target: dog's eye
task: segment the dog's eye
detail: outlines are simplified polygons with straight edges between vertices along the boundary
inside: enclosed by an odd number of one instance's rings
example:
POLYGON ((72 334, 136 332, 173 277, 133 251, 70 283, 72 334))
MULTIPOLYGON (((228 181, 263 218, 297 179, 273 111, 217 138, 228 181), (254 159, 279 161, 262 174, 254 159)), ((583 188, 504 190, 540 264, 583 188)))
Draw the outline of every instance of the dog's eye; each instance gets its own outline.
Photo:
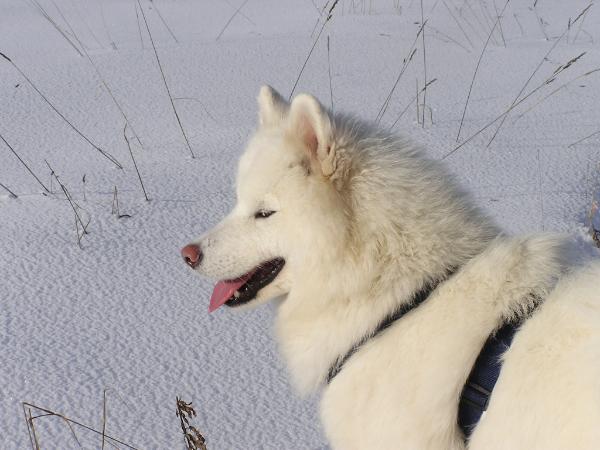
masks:
POLYGON ((265 210, 259 210, 254 214, 255 219, 262 219, 267 218, 275 213, 275 211, 265 210))

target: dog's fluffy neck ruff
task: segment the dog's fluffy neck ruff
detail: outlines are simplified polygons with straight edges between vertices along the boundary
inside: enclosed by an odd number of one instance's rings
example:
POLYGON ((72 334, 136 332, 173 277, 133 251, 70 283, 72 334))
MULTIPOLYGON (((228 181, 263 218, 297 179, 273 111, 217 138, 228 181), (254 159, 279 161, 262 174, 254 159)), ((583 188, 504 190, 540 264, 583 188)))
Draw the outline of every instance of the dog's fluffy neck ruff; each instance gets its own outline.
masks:
POLYGON ((356 342, 373 331, 383 319, 400 305, 408 301, 427 283, 434 284, 443 279, 451 268, 459 268, 484 250, 498 233, 497 229, 477 210, 438 164, 424 158, 414 146, 398 137, 387 135, 351 118, 338 116, 334 123, 337 152, 337 171, 331 181, 339 193, 340 205, 348 218, 346 229, 336 231, 344 238, 325 252, 320 248, 314 255, 319 264, 304 260, 291 268, 297 272, 295 278, 304 280, 303 286, 294 286, 288 297, 279 307, 277 325, 282 351, 290 367, 294 384, 303 393, 314 391, 323 383, 333 362, 356 342), (314 267, 329 267, 328 273, 315 273, 314 267), (348 260, 348 246, 352 249, 353 258, 348 260), (359 142, 354 136, 363 136, 359 142), (335 284, 327 281, 336 278, 335 284))

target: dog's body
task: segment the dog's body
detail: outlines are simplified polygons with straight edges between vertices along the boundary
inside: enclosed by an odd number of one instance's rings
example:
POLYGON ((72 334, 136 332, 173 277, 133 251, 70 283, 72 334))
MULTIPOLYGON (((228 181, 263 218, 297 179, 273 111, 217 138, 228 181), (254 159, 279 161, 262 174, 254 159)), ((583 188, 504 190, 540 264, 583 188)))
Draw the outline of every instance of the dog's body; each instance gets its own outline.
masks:
POLYGON ((574 271, 569 265, 562 239, 552 236, 505 238, 470 202, 439 165, 424 158, 411 144, 346 116, 332 117, 314 98, 301 94, 290 105, 270 88, 262 88, 259 98, 261 124, 239 164, 237 205, 227 219, 192 245, 195 253, 184 253, 189 264, 208 277, 230 280, 219 282, 210 306, 256 304, 278 297, 276 332, 294 384, 303 394, 323 388, 321 414, 325 430, 333 449, 479 450, 600 449, 600 292, 600 265, 595 263, 574 271), (491 397, 490 405, 467 444, 457 423, 458 402, 469 373, 487 338, 506 321, 526 318, 504 358, 501 374, 491 397), (412 299, 415 293, 430 283, 436 286, 426 301, 359 348, 330 383, 326 382, 330 368, 389 314, 412 299))

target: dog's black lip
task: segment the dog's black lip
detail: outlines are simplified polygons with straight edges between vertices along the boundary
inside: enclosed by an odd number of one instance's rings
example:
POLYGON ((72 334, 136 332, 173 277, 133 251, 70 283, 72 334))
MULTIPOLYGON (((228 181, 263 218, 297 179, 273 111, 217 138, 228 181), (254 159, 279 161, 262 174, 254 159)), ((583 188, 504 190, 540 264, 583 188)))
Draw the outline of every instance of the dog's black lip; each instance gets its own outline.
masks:
POLYGON ((275 279, 285 264, 285 259, 278 257, 260 264, 257 270, 247 282, 237 290, 241 294, 237 297, 233 296, 225 302, 225 305, 232 307, 240 306, 253 300, 261 289, 265 287, 275 279))

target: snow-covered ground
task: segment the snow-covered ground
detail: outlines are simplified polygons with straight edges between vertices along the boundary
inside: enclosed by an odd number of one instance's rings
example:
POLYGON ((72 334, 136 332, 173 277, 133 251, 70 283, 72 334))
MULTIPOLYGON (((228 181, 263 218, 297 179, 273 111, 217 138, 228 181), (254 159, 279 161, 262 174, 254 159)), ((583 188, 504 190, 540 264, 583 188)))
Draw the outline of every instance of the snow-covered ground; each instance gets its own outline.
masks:
MULTIPOLYGON (((76 134, 58 117, 8 61, 0 58, 0 133, 54 194, 48 195, 0 140, 0 182, 19 195, 16 200, 0 189, 0 448, 19 449, 30 446, 20 402, 26 401, 58 411, 95 428, 102 428, 103 390, 107 389, 107 433, 139 448, 183 448, 175 411, 175 395, 194 402, 198 415, 193 422, 207 438, 208 449, 326 449, 314 399, 300 399, 292 392, 272 337, 270 306, 238 314, 223 310, 207 315, 211 284, 192 274, 181 261, 178 248, 215 222, 232 206, 235 162, 256 122, 255 98, 261 84, 268 83, 288 95, 321 25, 316 25, 325 0, 227 0, 216 2, 193 0, 141 0, 176 105, 196 159, 191 158, 172 111, 141 14, 134 0, 0 0, 0 48, 78 129, 126 166, 120 171, 76 134), (145 202, 123 135, 124 120, 103 87, 88 59, 79 55, 36 6, 36 2, 77 46, 76 34, 121 105, 142 142, 143 150, 127 132, 151 202, 145 202), (50 164, 73 197, 90 229, 78 248, 73 211, 44 161, 50 164), (118 191, 121 219, 111 214, 115 185, 118 191)), ((445 159, 463 184, 509 233, 551 230, 573 232, 584 242, 584 224, 598 180, 600 134, 569 146, 600 129, 600 71, 583 75, 600 67, 600 5, 593 5, 564 35, 567 26, 590 2, 584 0, 534 0, 510 2, 481 60, 461 131, 461 142, 507 110, 538 65, 543 62, 521 95, 538 88, 559 66, 586 51, 585 55, 522 103, 509 116, 489 148, 492 126, 445 159)), ((341 1, 323 32, 295 91, 311 91, 332 107, 375 119, 407 57, 422 19, 419 0, 341 1), (326 38, 330 38, 331 92, 326 38)), ((424 4, 427 81, 435 79, 427 91, 425 128, 417 123, 414 103, 394 128, 424 144, 432 157, 440 158, 452 151, 475 67, 502 0, 426 0, 424 4)), ((421 39, 381 122, 389 127, 415 96, 417 81, 422 88, 424 77, 421 39)), ((79 448, 66 425, 57 416, 34 420, 41 448, 79 448)), ((100 448, 99 436, 76 427, 83 448, 100 448)))

